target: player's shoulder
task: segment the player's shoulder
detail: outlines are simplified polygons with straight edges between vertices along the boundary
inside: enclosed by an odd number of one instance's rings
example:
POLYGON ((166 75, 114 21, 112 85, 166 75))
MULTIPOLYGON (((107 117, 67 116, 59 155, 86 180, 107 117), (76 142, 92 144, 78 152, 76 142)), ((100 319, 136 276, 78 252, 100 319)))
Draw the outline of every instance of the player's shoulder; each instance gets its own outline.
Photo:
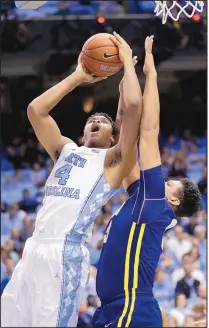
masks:
MULTIPOLYGON (((165 231, 170 229, 174 227, 177 223, 177 219, 175 213, 170 205, 166 199, 162 200, 161 199, 162 206, 163 204, 163 209, 155 220, 154 220, 149 224, 153 225, 157 224, 157 226, 162 228, 165 231)), ((154 216, 154 211, 153 214, 154 216)))
POLYGON ((177 223, 177 219, 174 211, 172 207, 166 199, 165 200, 165 217, 167 220, 165 221, 170 223, 168 224, 170 225, 166 226, 166 230, 168 230, 174 227, 177 223))
POLYGON ((78 148, 79 148, 76 143, 70 140, 69 141, 65 143, 62 147, 59 152, 56 153, 56 158, 58 159, 61 155, 65 154, 64 155, 70 151, 74 151, 78 148))

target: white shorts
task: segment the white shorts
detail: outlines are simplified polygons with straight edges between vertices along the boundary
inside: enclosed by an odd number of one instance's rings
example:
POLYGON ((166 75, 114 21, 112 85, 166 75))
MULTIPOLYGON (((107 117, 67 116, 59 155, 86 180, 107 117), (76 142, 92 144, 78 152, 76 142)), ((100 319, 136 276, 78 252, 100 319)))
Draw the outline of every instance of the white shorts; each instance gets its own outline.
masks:
POLYGON ((1 300, 1 327, 72 327, 77 325, 77 312, 83 298, 84 292, 89 276, 89 253, 86 247, 76 240, 63 240, 63 238, 58 238, 39 233, 35 231, 32 237, 27 240, 24 250, 22 258, 17 265, 14 271, 11 279, 4 291, 1 300))

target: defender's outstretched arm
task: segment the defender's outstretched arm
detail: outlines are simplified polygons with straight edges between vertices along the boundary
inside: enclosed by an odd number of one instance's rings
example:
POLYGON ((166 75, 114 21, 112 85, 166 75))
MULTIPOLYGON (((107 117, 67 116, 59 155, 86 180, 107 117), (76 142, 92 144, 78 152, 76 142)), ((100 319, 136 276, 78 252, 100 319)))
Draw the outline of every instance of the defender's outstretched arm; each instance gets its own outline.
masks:
POLYGON ((76 71, 59 83, 48 90, 38 97, 33 100, 29 105, 27 111, 28 117, 30 122, 33 127, 37 137, 40 142, 54 161, 56 161, 56 153, 60 151, 65 144, 71 142, 70 139, 62 136, 58 126, 54 120, 49 114, 50 112, 61 100, 63 98, 74 89, 83 82, 88 82, 93 83, 101 80, 104 78, 94 78, 88 74, 85 73, 79 59, 79 62, 76 71))
POLYGON ((152 54, 153 36, 146 38, 145 43, 145 54, 144 72, 146 75, 146 79, 145 88, 143 96, 143 108, 141 121, 140 128, 140 167, 143 171, 157 166, 161 164, 161 160, 158 141, 159 129, 160 104, 159 99, 159 95, 157 83, 157 75, 152 54))

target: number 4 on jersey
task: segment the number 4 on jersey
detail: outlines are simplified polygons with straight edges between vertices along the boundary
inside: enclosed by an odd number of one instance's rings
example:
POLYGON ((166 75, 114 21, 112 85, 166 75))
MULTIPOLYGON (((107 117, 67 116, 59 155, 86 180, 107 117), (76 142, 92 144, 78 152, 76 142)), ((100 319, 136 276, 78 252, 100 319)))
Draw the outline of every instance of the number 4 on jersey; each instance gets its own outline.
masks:
POLYGON ((61 185, 66 185, 67 181, 69 178, 71 170, 73 166, 72 166, 68 164, 67 164, 62 167, 58 169, 57 170, 55 174, 55 177, 60 179, 59 180, 58 183, 61 185))

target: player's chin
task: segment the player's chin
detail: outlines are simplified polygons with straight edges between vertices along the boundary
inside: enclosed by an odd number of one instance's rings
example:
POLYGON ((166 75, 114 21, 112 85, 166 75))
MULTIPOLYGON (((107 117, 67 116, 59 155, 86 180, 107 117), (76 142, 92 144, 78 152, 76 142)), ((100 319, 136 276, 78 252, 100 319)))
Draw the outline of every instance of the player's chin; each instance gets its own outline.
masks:
POLYGON ((101 135, 102 134, 96 133, 91 133, 89 137, 89 143, 91 146, 92 147, 98 147, 102 145, 103 143, 103 139, 101 135))
POLYGON ((90 133, 89 138, 92 140, 103 140, 104 138, 104 133, 100 130, 101 131, 91 132, 90 133))

